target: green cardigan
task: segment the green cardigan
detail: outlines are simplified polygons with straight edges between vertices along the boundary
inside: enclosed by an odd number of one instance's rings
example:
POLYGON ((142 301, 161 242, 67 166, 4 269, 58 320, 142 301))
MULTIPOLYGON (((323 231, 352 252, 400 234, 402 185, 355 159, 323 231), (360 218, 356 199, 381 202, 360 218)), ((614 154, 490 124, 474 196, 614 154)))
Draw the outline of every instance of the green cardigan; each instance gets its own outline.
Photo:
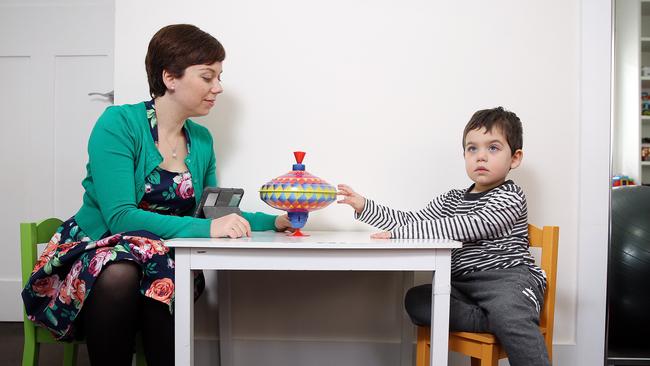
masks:
MULTIPOLYGON (((147 230, 165 239, 183 237, 210 237, 210 219, 204 219, 163 215, 139 209, 137 205, 143 197, 145 189, 145 179, 163 160, 152 138, 144 103, 108 107, 98 120, 91 133, 88 145, 89 161, 87 165, 87 175, 82 184, 85 190, 82 206, 74 217, 82 230, 95 241, 107 232, 115 233, 139 230, 147 230)), ((215 170, 216 164, 212 138, 207 128, 186 119, 185 126, 191 142, 191 148, 185 162, 191 174, 197 205, 204 187, 217 185, 215 170)), ((242 216, 250 222, 252 230, 270 230, 275 228, 275 216, 259 213, 250 213, 244 212, 242 216)))

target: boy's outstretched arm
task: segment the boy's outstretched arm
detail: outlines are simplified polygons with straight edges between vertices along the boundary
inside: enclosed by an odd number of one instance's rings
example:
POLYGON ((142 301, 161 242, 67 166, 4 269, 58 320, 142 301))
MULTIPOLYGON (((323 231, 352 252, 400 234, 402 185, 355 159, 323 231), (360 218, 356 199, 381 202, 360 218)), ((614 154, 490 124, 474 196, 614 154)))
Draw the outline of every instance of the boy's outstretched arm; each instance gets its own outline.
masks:
MULTIPOLYGON (((355 211, 355 218, 363 222, 383 230, 391 230, 415 221, 429 220, 439 218, 445 215, 444 209, 442 203, 446 198, 449 193, 434 198, 424 209, 417 211, 405 211, 395 210, 385 206, 375 203, 372 199, 367 199, 357 193, 350 187, 344 184, 339 184, 337 194, 345 197, 337 202, 350 205, 355 211)), ((373 238, 382 238, 386 235, 377 237, 373 236, 373 238)))
POLYGON ((482 209, 465 215, 459 215, 431 220, 417 221, 390 230, 391 238, 402 238, 425 239, 440 238, 457 240, 465 242, 475 241, 483 239, 493 239, 507 236, 511 234, 513 227, 522 220, 527 220, 526 215, 522 215, 526 206, 525 198, 517 192, 502 191, 488 202, 482 209))

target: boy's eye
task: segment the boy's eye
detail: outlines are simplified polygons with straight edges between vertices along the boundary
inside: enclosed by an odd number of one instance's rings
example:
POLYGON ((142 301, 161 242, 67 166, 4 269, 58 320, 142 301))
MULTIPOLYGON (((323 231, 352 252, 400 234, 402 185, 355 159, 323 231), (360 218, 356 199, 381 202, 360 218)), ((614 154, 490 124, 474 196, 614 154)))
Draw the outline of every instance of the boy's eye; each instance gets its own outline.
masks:
POLYGON ((488 149, 492 152, 499 151, 499 147, 496 145, 490 145, 488 149))
POLYGON ((476 151, 476 147, 474 146, 468 146, 467 148, 466 146, 466 151, 469 152, 474 152, 476 151))

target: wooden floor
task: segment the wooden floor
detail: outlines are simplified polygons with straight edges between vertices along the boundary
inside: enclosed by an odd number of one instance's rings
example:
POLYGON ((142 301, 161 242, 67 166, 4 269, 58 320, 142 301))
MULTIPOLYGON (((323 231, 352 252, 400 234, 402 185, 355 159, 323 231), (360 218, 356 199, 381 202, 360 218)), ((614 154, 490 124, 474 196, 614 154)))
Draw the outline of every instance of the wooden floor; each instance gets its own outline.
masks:
MULTIPOLYGON (((23 322, 0 322, 0 365, 21 365, 22 360, 23 340, 23 322)), ((63 358, 63 347, 59 345, 42 344, 40 348, 39 366, 61 366, 63 358)), ((77 366, 90 366, 88 359, 87 352, 85 346, 81 345, 79 351, 77 366)))

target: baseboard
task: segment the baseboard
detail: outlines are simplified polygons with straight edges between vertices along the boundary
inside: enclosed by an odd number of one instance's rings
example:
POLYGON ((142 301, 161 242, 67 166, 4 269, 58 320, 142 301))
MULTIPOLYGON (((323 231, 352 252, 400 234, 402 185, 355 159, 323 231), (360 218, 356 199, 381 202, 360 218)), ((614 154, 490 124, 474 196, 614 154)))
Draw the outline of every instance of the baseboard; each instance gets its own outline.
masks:
MULTIPOLYGON (((401 350, 401 342, 364 341, 340 340, 329 341, 325 340, 282 340, 238 339, 234 338, 232 342, 232 365, 221 365, 225 366, 319 366, 323 365, 358 366, 394 366, 400 364, 401 350)), ((219 351, 218 340, 201 339, 195 341, 195 364, 218 364, 219 351)))
MULTIPOLYGON (((584 365, 577 359, 576 355, 577 349, 576 344, 554 344, 553 349, 553 365, 558 366, 565 366, 563 365, 572 366, 599 366, 597 365, 584 365)), ((603 364, 604 366, 604 359, 603 364)))
POLYGON ((11 279, 0 279, 0 321, 23 321, 23 310, 22 300, 20 294, 22 290, 22 282, 18 279, 13 280, 11 279))
MULTIPOLYGON (((232 342, 232 365, 222 366, 256 366, 262 364, 266 366, 294 366, 326 365, 383 366, 393 366, 399 364, 401 343, 396 341, 364 340, 335 340, 313 339, 309 340, 287 339, 240 339, 234 338, 232 342)), ((207 338, 195 339, 195 361, 199 364, 218 364, 219 352, 219 343, 217 339, 207 338)), ((554 344, 553 365, 558 366, 595 366, 593 365, 582 365, 575 357, 576 348, 575 344, 554 344)), ((469 366, 469 358, 450 352, 449 357, 449 366, 469 366)), ((501 360, 498 366, 509 366, 508 360, 501 360)))

